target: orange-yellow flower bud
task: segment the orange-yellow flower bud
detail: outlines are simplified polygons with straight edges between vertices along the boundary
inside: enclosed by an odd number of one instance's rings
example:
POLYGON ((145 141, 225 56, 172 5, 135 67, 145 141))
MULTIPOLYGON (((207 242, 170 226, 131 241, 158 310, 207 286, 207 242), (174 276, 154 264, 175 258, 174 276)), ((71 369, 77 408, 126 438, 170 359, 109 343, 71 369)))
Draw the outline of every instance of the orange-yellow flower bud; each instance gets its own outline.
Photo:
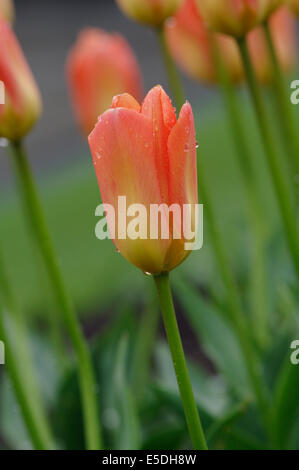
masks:
POLYGON ((139 66, 132 49, 124 38, 118 34, 110 34, 92 27, 81 32, 77 41, 70 53, 67 63, 67 75, 72 101, 79 124, 84 134, 88 135, 93 128, 99 115, 109 108, 114 95, 127 92, 133 95, 136 99, 140 100, 142 93, 142 81, 139 66))
POLYGON ((0 61, 0 84, 2 88, 1 99, 4 98, 4 103, 0 104, 0 137, 4 137, 10 140, 15 141, 24 137, 31 129, 40 116, 41 110, 41 101, 38 88, 15 35, 10 26, 4 19, 0 18, 0 42, 1 46, 0 61))
POLYGON ((168 17, 172 16, 180 5, 183 0, 117 0, 118 5, 123 11, 127 15, 131 18, 139 22, 152 26, 161 26, 168 17))
POLYGON ((209 83, 217 81, 217 75, 213 51, 212 40, 212 34, 215 40, 224 63, 233 81, 238 82, 244 77, 243 69, 238 49, 234 39, 222 34, 211 33, 204 22, 196 3, 196 0, 185 0, 182 6, 177 12, 175 16, 167 21, 165 25, 166 38, 172 55, 176 61, 188 75, 197 80, 201 80, 209 83))
MULTIPOLYGON (((294 17, 287 7, 283 7, 274 12, 270 19, 269 24, 272 37, 277 56, 280 66, 285 73, 289 72, 295 66, 297 54, 296 27, 296 22, 294 17)), ((260 27, 249 33, 247 40, 253 63, 258 77, 261 82, 268 83, 273 79, 273 68, 265 38, 265 34, 262 28, 260 27)))
POLYGON ((11 23, 13 22, 14 18, 14 8, 13 1, 11 0, 0 0, 0 16, 1 16, 6 20, 11 23))
MULTIPOLYGON (((183 208, 188 205, 196 205, 198 200, 197 189, 197 172, 195 130, 192 109, 189 103, 184 104, 177 119, 170 99, 160 86, 156 86, 146 96, 141 107, 134 98, 127 94, 116 97, 113 101, 112 108, 102 115, 89 137, 89 143, 100 188, 103 203, 115 209, 116 223, 114 228, 107 217, 110 234, 117 248, 125 258, 144 272, 155 274, 171 270, 180 264, 187 256, 185 233, 180 232, 180 237, 175 236, 183 217, 183 208), (118 228, 125 214, 119 211, 119 197, 125 197, 127 207, 139 204, 145 211, 145 237, 136 237, 120 236, 118 228), (161 225, 167 225, 169 237, 162 237, 156 220, 148 220, 151 210, 158 207, 161 209, 160 216, 161 225), (171 208, 173 204, 179 211, 179 219, 172 221, 164 206, 171 208), (151 236, 152 231, 158 234, 155 238, 151 236)), ((197 224, 192 212, 190 220, 193 228, 197 224)))
POLYGON ((210 28, 215 31, 237 37, 242 37, 264 20, 269 13, 271 12, 273 4, 277 2, 277 0, 272 1, 268 0, 197 0, 198 6, 205 20, 210 28))

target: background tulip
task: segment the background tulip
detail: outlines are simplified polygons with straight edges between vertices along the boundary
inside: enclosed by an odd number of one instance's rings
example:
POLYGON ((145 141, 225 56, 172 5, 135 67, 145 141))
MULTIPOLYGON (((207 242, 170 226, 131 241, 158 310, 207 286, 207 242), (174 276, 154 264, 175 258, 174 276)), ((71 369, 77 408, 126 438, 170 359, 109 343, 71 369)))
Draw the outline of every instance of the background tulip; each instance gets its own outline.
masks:
MULTIPOLYGON (((150 214, 150 204, 175 204, 197 204, 197 179, 195 129, 192 110, 189 103, 184 103, 177 121, 174 109, 169 98, 161 87, 157 86, 150 91, 141 106, 127 94, 117 98, 113 104, 113 108, 102 115, 89 137, 89 141, 103 202, 110 204, 117 210, 118 196, 127 196, 127 206, 133 204, 143 204, 150 214)), ((156 274, 173 269, 185 259, 190 252, 184 249, 184 239, 175 240, 171 239, 120 239, 115 237, 115 245, 125 258, 145 272, 156 274)))
POLYGON ((114 95, 126 92, 132 94, 135 98, 139 100, 142 94, 141 75, 137 61, 133 52, 126 40, 120 34, 109 34, 101 30, 95 29, 87 29, 80 33, 78 40, 70 53, 67 64, 67 74, 72 100, 79 124, 84 134, 88 135, 93 128, 99 115, 109 108, 114 95))
POLYGON ((270 12, 270 5, 269 0, 197 0, 198 5, 206 22, 212 30, 237 37, 241 37, 260 23, 270 12))
POLYGON ((14 8, 13 1, 11 0, 0 0, 0 16, 4 17, 3 18, 11 23, 13 22, 14 16, 14 8))
MULTIPOLYGON (((282 7, 270 17, 269 25, 278 60, 283 71, 287 73, 295 66, 297 53, 296 38, 296 22, 293 15, 290 12, 287 7, 282 7)), ((265 83, 270 82, 273 77, 273 67, 270 59, 268 47, 265 40, 265 35, 263 29, 260 27, 248 34, 248 44, 255 69, 259 80, 265 83)))
POLYGON ((0 64, 0 80, 4 83, 5 91, 5 104, 0 105, 0 136, 13 141, 19 140, 27 134, 40 116, 41 110, 41 101, 39 91, 17 40, 11 28, 7 22, 0 18, 0 41, 1 45, 0 64))
MULTIPOLYGON (((208 82, 216 82, 217 80, 211 41, 211 34, 206 27, 195 0, 185 0, 182 6, 177 12, 175 16, 167 21, 165 25, 165 30, 168 44, 172 55, 178 63, 188 75, 197 80, 202 80, 208 82)), ((216 40, 221 54, 233 81, 239 81, 243 76, 243 69, 237 47, 233 39, 221 34, 213 34, 216 40)))
POLYGON ((120 8, 130 17, 140 22, 153 26, 161 26, 167 18, 173 15, 182 2, 182 0, 116 0, 120 8))

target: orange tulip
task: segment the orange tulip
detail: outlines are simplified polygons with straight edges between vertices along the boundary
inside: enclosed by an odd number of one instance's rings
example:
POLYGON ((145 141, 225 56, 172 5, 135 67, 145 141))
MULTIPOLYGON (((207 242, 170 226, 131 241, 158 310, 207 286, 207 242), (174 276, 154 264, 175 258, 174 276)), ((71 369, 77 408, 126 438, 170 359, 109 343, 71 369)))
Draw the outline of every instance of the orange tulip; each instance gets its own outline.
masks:
MULTIPOLYGON (((271 16, 269 23, 273 41, 280 65, 283 71, 287 73, 295 66, 297 54, 296 39, 296 22, 294 17, 290 12, 287 7, 282 7, 271 16)), ((253 63, 259 80, 265 83, 270 82, 273 77, 273 69, 269 54, 268 47, 266 43, 263 29, 260 27, 248 34, 247 40, 253 63)))
POLYGON ((0 16, 4 17, 3 18, 11 23, 13 22, 14 16, 14 8, 13 1, 11 0, 0 0, 0 16))
POLYGON ((137 61, 131 48, 125 39, 120 34, 109 34, 99 29, 86 29, 80 33, 78 40, 70 53, 67 63, 67 75, 73 104, 78 121, 83 133, 87 136, 93 128, 99 115, 109 108, 114 95, 125 92, 129 93, 139 100, 142 94, 141 75, 137 61))
POLYGON ((274 7, 278 0, 197 0, 198 6, 200 9, 205 20, 210 28, 215 31, 237 37, 242 37, 264 20, 274 7))
MULTIPOLYGON (((212 48, 211 37, 211 32, 207 29, 196 3, 196 0, 185 0, 182 6, 177 12, 175 16, 167 21, 165 25, 166 38, 172 55, 176 61, 188 75, 197 80, 202 80, 206 82, 217 82, 217 76, 212 48)), ((214 34, 221 56, 233 81, 240 81, 243 77, 243 69, 238 49, 233 39, 225 35, 219 34, 214 34)))
MULTIPOLYGON (((115 98, 111 109, 102 115, 89 137, 89 143, 100 188, 103 203, 111 205, 115 210, 118 229, 117 233, 107 216, 110 235, 117 248, 125 258, 144 272, 155 274, 171 270, 180 264, 191 252, 185 250, 185 239, 183 235, 178 239, 174 234, 176 229, 164 211, 165 205, 170 208, 174 203, 180 208, 188 204, 197 204, 197 172, 195 130, 192 109, 188 102, 183 105, 178 119, 168 96, 160 86, 156 86, 146 96, 141 107, 132 96, 125 94, 115 98), (147 225, 145 236, 131 239, 118 232, 124 214, 119 211, 119 197, 125 196, 127 208, 133 204, 142 205, 146 210, 146 223, 153 207, 161 207, 161 225, 168 224, 169 235, 167 239, 161 237, 160 227, 150 225, 150 233, 154 232, 159 234, 155 239, 149 235, 149 225, 147 225)), ((196 224, 193 218, 192 225, 196 224)))
POLYGON ((152 26, 161 26, 168 17, 172 16, 180 5, 183 0, 116 0, 119 6, 123 11, 127 15, 131 18, 139 22, 152 26))
POLYGON ((1 46, 0 61, 0 81, 3 85, 5 103, 0 104, 0 136, 8 139, 12 141, 16 141, 22 138, 28 133, 39 117, 41 112, 41 101, 39 91, 19 44, 11 28, 7 22, 0 18, 0 42, 1 46))

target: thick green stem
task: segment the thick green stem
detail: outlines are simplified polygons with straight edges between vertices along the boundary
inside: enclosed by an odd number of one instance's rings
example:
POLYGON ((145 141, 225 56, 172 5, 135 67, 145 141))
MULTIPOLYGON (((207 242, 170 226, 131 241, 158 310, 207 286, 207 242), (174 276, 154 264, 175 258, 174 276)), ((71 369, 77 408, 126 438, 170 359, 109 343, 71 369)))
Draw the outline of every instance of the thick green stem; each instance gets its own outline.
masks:
POLYGON ((217 225, 210 199, 206 188, 203 168, 202 164, 198 175, 198 182, 201 199, 204 205, 204 212, 208 222, 211 240, 216 261, 227 293, 231 316, 232 325, 234 326, 247 367, 248 374, 256 400, 265 423, 266 428, 269 429, 269 419, 267 399, 267 393, 262 378, 259 362, 250 339, 250 332, 243 309, 242 304, 234 276, 230 268, 230 262, 227 258, 226 251, 223 245, 221 235, 221 231, 217 225))
POLYGON ((172 58, 167 44, 163 27, 157 29, 157 35, 163 58, 168 77, 169 83, 176 106, 179 111, 185 102, 185 97, 182 84, 179 75, 178 71, 174 62, 172 58))
POLYGON ((294 176, 299 174, 299 150, 298 127, 292 112, 290 101, 286 90, 287 90, 282 72, 279 63, 269 27, 269 23, 267 20, 263 26, 265 35, 269 50, 273 68, 273 81, 275 94, 280 116, 280 120, 285 137, 285 141, 289 156, 291 157, 291 168, 294 176))
POLYGON ((247 77, 248 83, 256 113, 256 117, 259 125, 264 145, 269 169, 272 179, 277 198, 282 219, 287 242, 297 276, 299 279, 299 239, 297 230, 295 214, 293 209, 292 198, 289 192, 283 169, 280 160, 280 156, 278 155, 274 137, 271 130, 257 79, 252 65, 250 56, 245 39, 240 39, 238 43, 247 77))
POLYGON ((207 450, 207 446, 199 415, 192 388, 192 386, 188 371, 175 313, 170 286, 168 273, 163 273, 154 277, 159 297, 162 314, 165 328, 171 353, 178 385, 182 400, 189 431, 194 448, 198 450, 207 450))
POLYGON ((221 58, 217 44, 213 36, 211 34, 211 41, 217 73, 227 111, 228 119, 230 123, 237 156, 244 183, 248 211, 248 215, 251 226, 252 240, 252 260, 250 272, 251 276, 250 282, 251 286, 252 309, 253 324, 259 343, 263 346, 267 343, 268 339, 267 324, 268 310, 265 294, 267 290, 266 285, 266 280, 265 265, 263 261, 265 241, 265 235, 264 216, 258 196, 255 171, 247 142, 245 130, 242 121, 242 117, 239 111, 239 105, 234 87, 228 71, 225 66, 221 58))
POLYGON ((2 258, 0 253, 0 338, 3 342, 5 347, 5 367, 7 369, 23 419, 34 448, 40 450, 48 450, 53 449, 54 444, 47 421, 46 414, 41 403, 32 375, 32 371, 27 362, 27 350, 25 350, 25 340, 24 336, 25 332, 20 321, 20 317, 15 310, 15 302, 13 298, 4 267, 2 258), (13 324, 12 336, 7 330, 6 311, 11 317, 10 319, 13 324))
POLYGON ((57 303, 60 309, 73 344, 76 353, 82 402, 85 431, 86 444, 88 449, 95 450, 102 448, 99 420, 98 398, 97 397, 94 373, 89 351, 76 316, 73 304, 67 290, 52 243, 48 230, 33 177, 29 166, 24 148, 21 142, 15 142, 10 145, 11 153, 20 187, 21 195, 26 205, 28 217, 44 260, 45 264, 57 303))

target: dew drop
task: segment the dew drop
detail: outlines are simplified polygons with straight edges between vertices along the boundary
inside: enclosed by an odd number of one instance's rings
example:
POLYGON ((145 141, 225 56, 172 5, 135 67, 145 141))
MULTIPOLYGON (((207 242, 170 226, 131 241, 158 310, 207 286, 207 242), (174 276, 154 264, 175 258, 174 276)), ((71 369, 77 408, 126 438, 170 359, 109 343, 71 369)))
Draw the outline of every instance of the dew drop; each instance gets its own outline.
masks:
POLYGON ((95 153, 98 160, 100 160, 102 156, 101 155, 97 150, 95 153))
POLYGON ((196 142, 195 147, 197 150, 199 148, 199 144, 200 143, 196 142))
POLYGON ((148 272, 144 271, 144 274, 147 276, 151 276, 152 274, 148 272))

